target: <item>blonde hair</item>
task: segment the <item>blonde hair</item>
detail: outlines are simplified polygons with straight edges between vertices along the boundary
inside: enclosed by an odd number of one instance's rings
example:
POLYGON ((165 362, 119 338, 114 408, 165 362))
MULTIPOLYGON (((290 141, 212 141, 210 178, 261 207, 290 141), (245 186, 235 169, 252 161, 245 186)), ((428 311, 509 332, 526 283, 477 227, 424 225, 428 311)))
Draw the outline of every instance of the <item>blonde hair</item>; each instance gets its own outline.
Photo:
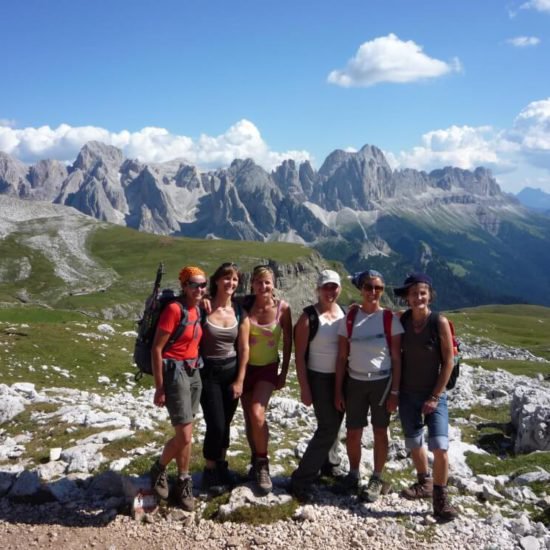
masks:
POLYGON ((182 288, 192 277, 197 276, 201 276, 206 279, 205 272, 201 269, 197 267, 193 266, 187 266, 182 268, 179 274, 179 278, 182 288))
MULTIPOLYGON (((258 279, 268 276, 272 279, 274 287, 275 287, 275 276, 274 271, 269 266, 265 265, 259 265, 253 268, 251 280, 251 289, 253 293, 252 287, 253 283, 258 279)), ((273 296, 275 296, 275 288, 273 289, 273 296)))

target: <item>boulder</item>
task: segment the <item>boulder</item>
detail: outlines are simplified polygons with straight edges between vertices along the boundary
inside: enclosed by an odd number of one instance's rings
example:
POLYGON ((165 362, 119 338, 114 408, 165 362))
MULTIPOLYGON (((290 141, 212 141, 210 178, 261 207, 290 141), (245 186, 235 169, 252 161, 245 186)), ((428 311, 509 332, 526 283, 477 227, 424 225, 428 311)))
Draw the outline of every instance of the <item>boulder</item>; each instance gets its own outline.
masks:
POLYGON ((521 386, 517 386, 514 391, 511 404, 511 420, 516 432, 514 450, 517 454, 538 451, 550 451, 550 394, 543 389, 521 386))
POLYGON ((23 470, 17 477, 8 494, 8 497, 12 500, 19 502, 26 502, 36 504, 38 504, 53 500, 53 496, 47 489, 43 487, 36 471, 23 470))
POLYGON ((96 470, 101 463, 105 462, 105 457, 99 452, 104 445, 91 443, 84 445, 79 445, 63 450, 61 457, 62 460, 68 463, 67 472, 77 472, 90 473, 96 470))
POLYGON ((2 384, 0 387, 0 425, 10 420, 25 410, 25 400, 14 392, 9 389, 6 385, 2 384))

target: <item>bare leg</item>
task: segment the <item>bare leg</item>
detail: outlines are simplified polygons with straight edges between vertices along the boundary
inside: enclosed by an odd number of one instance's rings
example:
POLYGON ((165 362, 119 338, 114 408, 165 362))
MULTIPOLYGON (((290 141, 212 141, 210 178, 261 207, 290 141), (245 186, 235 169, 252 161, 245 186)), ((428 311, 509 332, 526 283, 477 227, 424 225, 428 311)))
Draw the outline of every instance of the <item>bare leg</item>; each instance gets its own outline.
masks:
POLYGON ((428 458, 426 448, 424 446, 412 449, 411 450, 411 457, 416 470, 418 474, 428 474, 428 458))
POLYGON ((373 451, 374 459, 374 473, 381 474, 387 459, 389 442, 388 435, 388 429, 385 427, 373 427, 374 443, 373 451))
POLYGON ((188 472, 189 470, 192 442, 192 435, 193 423, 188 423, 175 426, 175 435, 166 444, 161 455, 160 462, 163 466, 167 466, 172 461, 170 460, 175 459, 178 467, 178 472, 188 472))
POLYGON ((363 428, 347 428, 346 444, 347 452, 350 464, 350 470, 358 470, 360 465, 361 455, 361 443, 363 428))
POLYGON ((249 429, 250 437, 249 442, 252 441, 251 450, 254 454, 267 454, 268 446, 269 433, 265 415, 266 410, 269 400, 274 389, 274 385, 265 381, 260 381, 253 389, 252 391, 247 393, 243 400, 243 408, 249 421, 249 429))
POLYGON ((433 451, 434 456, 433 469, 433 475, 434 485, 446 486, 448 479, 448 470, 449 466, 448 455, 447 451, 442 449, 437 449, 433 451))

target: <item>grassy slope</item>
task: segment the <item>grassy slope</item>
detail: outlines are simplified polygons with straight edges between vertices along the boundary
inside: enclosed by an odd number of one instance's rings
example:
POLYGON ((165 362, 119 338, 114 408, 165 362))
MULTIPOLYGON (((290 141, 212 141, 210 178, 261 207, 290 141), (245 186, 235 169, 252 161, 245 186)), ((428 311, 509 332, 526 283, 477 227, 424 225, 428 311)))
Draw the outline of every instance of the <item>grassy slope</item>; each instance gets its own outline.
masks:
MULTIPOLYGON (((471 340, 478 338, 499 343, 508 346, 527 349, 536 355, 550 360, 550 341, 548 337, 550 330, 550 308, 530 305, 492 305, 449 312, 449 316, 454 322, 458 335, 471 340)), ((489 369, 502 368, 516 374, 522 374, 533 375, 541 372, 546 376, 550 375, 550 364, 527 361, 503 360, 483 360, 478 363, 489 369)))

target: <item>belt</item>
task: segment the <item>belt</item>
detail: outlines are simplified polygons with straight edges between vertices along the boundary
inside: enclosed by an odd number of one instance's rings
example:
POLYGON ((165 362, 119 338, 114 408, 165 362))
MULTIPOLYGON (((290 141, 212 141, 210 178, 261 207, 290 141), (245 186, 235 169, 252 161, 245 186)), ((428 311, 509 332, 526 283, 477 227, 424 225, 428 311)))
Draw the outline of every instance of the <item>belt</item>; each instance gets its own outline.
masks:
POLYGON ((191 376, 202 367, 202 362, 200 358, 189 359, 179 360, 167 358, 162 360, 165 370, 172 369, 184 369, 188 376, 191 376))
POLYGON ((378 377, 381 379, 386 377, 390 375, 391 373, 391 369, 384 369, 386 370, 381 370, 373 372, 363 373, 362 374, 362 375, 367 377, 368 378, 374 377, 378 377))

